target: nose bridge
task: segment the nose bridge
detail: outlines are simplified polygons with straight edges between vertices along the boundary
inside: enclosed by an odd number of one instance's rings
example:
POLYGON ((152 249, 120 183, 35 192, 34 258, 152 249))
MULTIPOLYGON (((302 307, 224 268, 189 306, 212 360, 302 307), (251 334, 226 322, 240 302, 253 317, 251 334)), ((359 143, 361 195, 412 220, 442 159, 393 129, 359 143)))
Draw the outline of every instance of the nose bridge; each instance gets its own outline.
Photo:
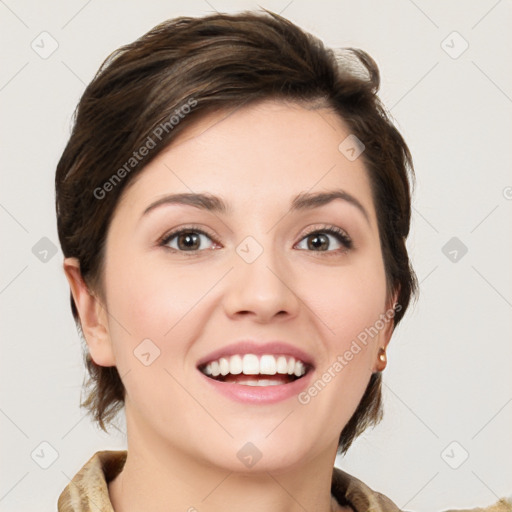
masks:
POLYGON ((252 313, 262 319, 268 319, 279 313, 287 312, 290 316, 297 314, 298 301, 290 285, 293 276, 285 254, 282 253, 282 248, 277 247, 271 235, 267 234, 258 240, 253 236, 249 235, 239 243, 233 255, 234 261, 234 268, 230 278, 230 285, 225 298, 225 305, 228 313, 232 315, 238 313, 252 313))

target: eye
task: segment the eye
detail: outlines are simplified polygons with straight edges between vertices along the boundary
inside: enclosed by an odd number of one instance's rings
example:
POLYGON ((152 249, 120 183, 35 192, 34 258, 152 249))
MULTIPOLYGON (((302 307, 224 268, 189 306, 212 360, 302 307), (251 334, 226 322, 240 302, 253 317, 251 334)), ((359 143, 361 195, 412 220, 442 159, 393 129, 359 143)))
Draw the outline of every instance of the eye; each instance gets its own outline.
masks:
POLYGON ((201 229, 189 226, 190 227, 181 228, 165 235, 158 244, 173 250, 183 252, 195 252, 215 248, 216 243, 213 241, 212 236, 201 229))
POLYGON ((310 250, 316 252, 346 252, 354 246, 352 241, 346 232, 335 226, 331 226, 324 228, 315 230, 308 233, 297 245, 298 248, 304 250, 310 250))
MULTIPOLYGON (((159 244, 174 251, 183 252, 195 253, 206 250, 220 247, 214 240, 212 235, 202 229, 192 226, 187 226, 173 231, 163 236, 159 244)), ((329 226, 311 231, 305 235, 296 247, 302 250, 307 250, 317 252, 345 252, 353 247, 352 241, 346 232, 335 226, 329 226)))

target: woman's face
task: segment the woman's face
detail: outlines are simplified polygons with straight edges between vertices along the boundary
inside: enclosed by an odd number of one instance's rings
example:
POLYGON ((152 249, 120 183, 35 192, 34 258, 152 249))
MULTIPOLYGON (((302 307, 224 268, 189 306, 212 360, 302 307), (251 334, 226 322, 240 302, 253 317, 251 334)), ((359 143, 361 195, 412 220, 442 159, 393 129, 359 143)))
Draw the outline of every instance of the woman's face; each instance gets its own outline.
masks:
POLYGON ((339 435, 355 410, 371 376, 379 368, 378 351, 389 339, 392 322, 382 322, 387 309, 385 276, 376 217, 367 173, 348 132, 337 115, 327 110, 311 110, 279 102, 267 101, 231 112, 209 115, 183 132, 167 150, 154 159, 128 187, 118 205, 108 233, 104 269, 105 300, 108 311, 108 340, 112 349, 111 362, 117 366, 125 387, 129 442, 175 451, 233 471, 288 468, 326 454, 333 459, 339 435), (326 193, 338 193, 337 199, 325 200, 326 193), (196 197, 207 194, 208 201, 196 197))

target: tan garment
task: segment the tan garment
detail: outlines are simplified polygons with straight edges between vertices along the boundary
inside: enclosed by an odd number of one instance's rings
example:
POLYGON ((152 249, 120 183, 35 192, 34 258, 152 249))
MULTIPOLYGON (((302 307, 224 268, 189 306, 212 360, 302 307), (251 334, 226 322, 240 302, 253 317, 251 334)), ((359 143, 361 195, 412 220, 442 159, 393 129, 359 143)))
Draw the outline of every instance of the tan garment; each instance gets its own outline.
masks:
MULTIPOLYGON (((107 484, 121 472, 127 458, 127 451, 102 451, 96 452, 75 476, 62 492, 58 500, 58 512, 114 512, 109 496, 107 484)), ((356 512, 401 512, 399 508, 389 499, 383 495, 372 490, 358 479, 335 467, 333 472, 331 492, 340 505, 346 505, 350 507, 356 512)), ((446 512, 512 512, 512 502, 503 499, 490 507, 446 512)))

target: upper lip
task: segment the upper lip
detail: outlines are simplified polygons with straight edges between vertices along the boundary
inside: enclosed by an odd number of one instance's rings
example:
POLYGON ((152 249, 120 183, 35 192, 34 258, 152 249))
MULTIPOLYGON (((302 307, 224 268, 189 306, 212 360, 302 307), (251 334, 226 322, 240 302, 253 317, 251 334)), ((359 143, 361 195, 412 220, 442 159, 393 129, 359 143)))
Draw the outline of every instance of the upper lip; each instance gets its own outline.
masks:
POLYGON ((230 344, 215 350, 198 360, 197 365, 198 368, 212 361, 218 360, 222 357, 247 354, 262 355, 268 354, 273 355, 287 355, 299 360, 309 366, 315 367, 313 357, 303 350, 289 343, 281 341, 273 341, 261 343, 249 340, 245 340, 230 344))

